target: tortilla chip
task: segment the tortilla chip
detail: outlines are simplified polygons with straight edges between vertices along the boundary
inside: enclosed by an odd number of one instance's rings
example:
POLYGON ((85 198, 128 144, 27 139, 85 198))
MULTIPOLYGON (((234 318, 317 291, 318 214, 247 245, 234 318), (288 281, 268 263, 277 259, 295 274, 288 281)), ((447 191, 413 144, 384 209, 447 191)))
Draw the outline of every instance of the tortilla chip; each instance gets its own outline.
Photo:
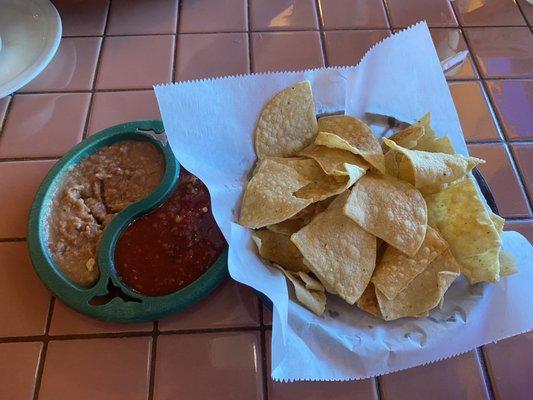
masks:
POLYGON ((397 152, 389 150, 385 153, 384 158, 386 173, 388 175, 397 178, 399 175, 399 167, 400 161, 403 156, 397 152))
POLYGON ((406 157, 401 160, 399 166, 399 178, 405 180, 413 185, 417 188, 426 188, 426 191, 436 192, 444 185, 463 178, 473 167, 485 161, 474 157, 465 157, 459 154, 450 155, 443 153, 435 153, 417 150, 410 150, 397 145, 396 143, 388 139, 384 139, 384 143, 393 150, 402 154, 406 157))
POLYGON ((280 222, 276 224, 266 226, 267 229, 273 232, 279 233, 284 235, 289 236, 296 232, 305 226, 308 222, 303 218, 297 218, 295 219, 288 219, 284 221, 280 222))
POLYGON ((509 252, 501 250, 499 255, 500 269, 500 275, 501 277, 508 276, 514 274, 518 272, 518 270, 516 267, 515 260, 513 256, 509 252))
POLYGON ((505 222, 504 218, 490 211, 489 216, 495 228, 498 233, 498 236, 502 234, 505 222))
POLYGON ((386 321, 392 320, 404 317, 418 317, 425 314, 439 304, 445 293, 451 284, 459 275, 459 267, 449 250, 445 250, 442 254, 437 257, 426 269, 415 278, 404 291, 400 292, 393 300, 389 300, 379 289, 376 289, 376 295, 381 313, 386 321))
POLYGON ((311 87, 309 81, 303 81, 281 91, 274 96, 265 106, 259 118, 255 132, 255 146, 257 157, 261 159, 269 156, 280 157, 286 157, 294 155, 300 150, 312 143, 313 139, 317 132, 317 122, 315 112, 315 107, 311 87))
POLYGON ((415 127, 420 126, 424 128, 424 135, 417 140, 417 145, 412 149, 423 150, 427 151, 426 149, 429 144, 434 142, 436 138, 436 135, 430 124, 431 120, 431 113, 426 113, 421 119, 411 126, 415 127))
POLYGON ((295 197, 294 193, 311 182, 305 178, 294 169, 289 166, 270 160, 264 160, 259 167, 247 186, 243 199, 241 213, 239 223, 244 226, 251 228, 258 228, 278 223, 294 215, 311 203, 311 200, 295 197))
POLYGON ((279 266, 275 265, 288 279, 292 284, 294 288, 295 294, 298 301, 305 307, 317 315, 322 315, 325 309, 326 301, 326 296, 324 291, 317 291, 306 288, 305 283, 302 282, 298 275, 285 270, 279 266))
POLYGON ((432 141, 425 143, 424 147, 415 146, 414 150, 417 150, 438 153, 443 153, 452 155, 456 153, 450 140, 448 136, 444 136, 436 138, 432 141))
POLYGON ((324 286, 316 279, 310 276, 308 273, 304 272, 297 272, 298 277, 304 282, 306 288, 310 290, 312 290, 324 292, 325 290, 324 286))
POLYGON ((291 236, 291 240, 297 246, 304 257, 309 267, 327 289, 330 288, 350 304, 354 304, 361 295, 368 284, 375 266, 376 250, 376 238, 362 229, 354 222, 343 214, 343 207, 349 194, 347 191, 335 199, 325 212, 318 215, 306 226, 291 236))
POLYGON ((428 226, 425 238, 421 246, 415 256, 411 258, 407 256, 392 246, 388 246, 383 255, 375 270, 371 280, 375 286, 387 299, 392 300, 402 291, 406 288, 415 277, 426 269, 432 261, 442 253, 447 248, 447 244, 435 230, 428 226))
POLYGON ((315 160, 327 175, 348 175, 348 171, 346 169, 346 164, 354 165, 366 171, 370 166, 360 157, 348 151, 319 145, 312 144, 301 151, 298 154, 315 160))
MULTIPOLYGON (((356 152, 348 150, 360 155, 367 161, 382 173, 385 171, 382 149, 377 139, 369 127, 363 122, 354 117, 345 115, 336 115, 318 118, 318 131, 331 133, 346 141, 356 152)), ((336 146, 327 146, 331 148, 336 146)))
POLYGON ((303 263, 303 257, 296 246, 291 241, 289 236, 267 230, 253 231, 252 238, 257 246, 260 256, 265 259, 274 263, 281 265, 282 267, 294 272, 305 272, 309 271, 308 267, 303 263))
POLYGON ((313 202, 321 201, 330 197, 341 193, 353 185, 366 171, 356 166, 346 165, 347 176, 338 177, 327 175, 315 160, 311 159, 305 159, 303 160, 297 160, 290 163, 303 177, 309 181, 307 185, 295 192, 295 196, 305 199, 309 199, 313 202))
POLYGON ((391 177, 373 174, 366 174, 354 186, 344 209, 345 214, 365 230, 382 239, 404 253, 412 257, 416 254, 422 243, 426 234, 427 218, 426 203, 419 191, 407 183, 391 177))
POLYGON ((417 145, 419 139, 425 134, 425 130, 423 126, 418 125, 412 125, 407 128, 392 135, 389 139, 393 141, 403 148, 411 149, 417 145))
POLYGON ((357 302, 357 306, 361 309, 377 317, 382 318, 381 310, 379 309, 379 305, 377 299, 374 286, 371 282, 369 284, 357 302))
POLYGON ((453 183, 444 190, 440 192, 426 197, 428 212, 428 221, 431 226, 437 229, 448 243, 453 254, 461 266, 461 271, 468 279, 470 283, 483 282, 496 282, 499 278, 499 255, 501 243, 498 233, 476 190, 475 186, 471 178, 467 177, 460 181, 453 183))

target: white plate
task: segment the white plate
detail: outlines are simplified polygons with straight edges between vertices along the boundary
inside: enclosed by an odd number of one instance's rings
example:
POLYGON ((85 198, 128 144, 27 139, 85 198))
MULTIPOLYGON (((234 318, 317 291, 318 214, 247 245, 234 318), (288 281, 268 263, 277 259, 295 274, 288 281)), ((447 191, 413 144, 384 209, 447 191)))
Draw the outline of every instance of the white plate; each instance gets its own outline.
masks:
POLYGON ((0 98, 7 96, 28 83, 40 73, 48 64, 55 54, 60 42, 62 30, 60 16, 49 0, 0 0, 0 35, 2 46, 0 50, 0 98))

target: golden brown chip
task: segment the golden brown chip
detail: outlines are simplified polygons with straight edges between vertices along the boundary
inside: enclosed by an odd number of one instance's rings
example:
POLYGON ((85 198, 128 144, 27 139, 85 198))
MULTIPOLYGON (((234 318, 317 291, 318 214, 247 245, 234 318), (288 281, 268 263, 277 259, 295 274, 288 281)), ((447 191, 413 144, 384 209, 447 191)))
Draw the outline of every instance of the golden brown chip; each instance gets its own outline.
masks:
POLYGON ((294 219, 288 219, 284 221, 272 225, 268 225, 266 228, 271 231, 274 232, 289 236, 296 232, 305 226, 308 222, 303 218, 296 218, 294 219))
POLYGON ((434 192, 438 191, 445 185, 462 178, 473 168, 484 161, 474 157, 466 157, 459 154, 450 155, 443 153, 435 153, 417 150, 412 150, 401 147, 391 140, 384 139, 384 143, 391 148, 392 151, 396 151, 406 156, 400 161, 398 178, 405 180, 413 185, 417 188, 423 188, 430 192, 434 192))
POLYGON ((255 145, 257 157, 261 159, 267 157, 286 157, 294 155, 300 150, 312 143, 313 139, 317 132, 317 124, 314 101, 309 81, 303 81, 279 92, 267 103, 262 112, 258 121, 255 133, 255 145))
POLYGON ((299 249, 312 271, 327 289, 330 288, 351 305, 360 297, 369 281, 375 266, 376 250, 376 238, 362 229, 354 222, 343 214, 343 207, 348 195, 348 191, 336 198, 326 211, 316 216, 311 223, 292 235, 291 239, 299 249))
POLYGON ((310 204, 311 200, 296 197, 294 193, 311 182, 292 167, 270 160, 264 160, 259 167, 249 183, 244 194, 239 222, 242 225, 251 228, 258 228, 278 223, 296 214, 310 204))
POLYGON ((418 317, 425 314, 439 304, 445 293, 451 284, 459 275, 459 267, 454 258, 449 250, 445 250, 442 254, 437 257, 425 270, 412 280, 408 287, 397 295, 393 300, 389 300, 383 293, 376 289, 376 295, 380 310, 385 320, 392 320, 404 317, 418 317))
MULTIPOLYGON (((335 135, 346 141, 352 148, 352 150, 346 149, 362 156, 367 161, 381 172, 385 172, 382 148, 377 139, 369 127, 363 122, 354 117, 345 115, 337 115, 319 118, 318 123, 318 128, 320 132, 327 132, 335 135)), ((328 147, 337 147, 329 145, 328 147)))
POLYGON ((412 125, 407 128, 392 135, 389 139, 393 141, 403 148, 411 149, 417 145, 419 139, 425 134, 425 130, 423 126, 419 125, 412 125))
POLYGON ((424 135, 417 140, 417 144, 413 149, 427 151, 428 145, 432 145, 436 138, 437 138, 435 133, 431 126, 430 121, 431 123, 431 117, 430 113, 426 113, 421 119, 411 126, 420 126, 424 128, 424 135))
POLYGON ((305 283, 301 280, 299 276, 284 269, 277 265, 275 265, 288 279, 293 285, 297 300, 305 307, 317 315, 322 315, 325 309, 326 301, 326 296, 323 290, 311 290, 307 288, 305 283))
POLYGON ((362 158, 348 151, 319 145, 312 144, 301 151, 298 154, 315 160, 321 167, 326 174, 331 175, 348 175, 348 171, 346 169, 346 164, 353 165, 365 170, 369 169, 369 164, 365 162, 362 158))
POLYGON ((308 267, 303 262, 303 257, 299 250, 291 241, 289 236, 267 230, 253 231, 252 238, 257 246, 260 256, 265 259, 274 263, 278 264, 287 269, 294 272, 304 271, 305 272, 309 271, 308 267))
POLYGON ((424 271, 435 258, 439 255, 447 248, 447 244, 435 230, 428 226, 424 240, 417 253, 412 258, 407 256, 392 246, 388 246, 383 255, 375 270, 371 280, 376 288, 389 300, 393 300, 401 291, 405 289, 416 276, 424 271))
POLYGON ((509 252, 501 250, 499 255, 500 269, 500 276, 505 277, 503 276, 508 276, 514 274, 518 272, 518 270, 516 267, 514 258, 509 252))
POLYGON ((365 230, 382 239, 399 250, 411 257, 415 255, 422 243, 426 233, 427 219, 426 204, 420 192, 410 184, 388 176, 373 174, 366 174, 354 186, 344 209, 345 214, 352 219, 365 230))
POLYGON ((316 279, 310 276, 308 273, 299 271, 301 272, 297 272, 298 277, 304 282, 305 286, 308 290, 312 290, 324 292, 325 290, 324 286, 316 279))
POLYGON ((361 309, 379 318, 383 318, 380 310, 375 291, 374 285, 370 282, 357 302, 357 306, 361 309))
POLYGON ((454 183, 441 192, 426 197, 428 212, 428 221, 431 226, 437 229, 448 243, 453 254, 461 266, 461 271, 468 279, 470 283, 483 282, 494 282, 499 280, 499 255, 501 243, 498 233, 488 213, 479 197, 472 179, 468 177, 454 183))
POLYGON ((495 228, 498 233, 498 236, 502 234, 505 222, 504 218, 490 211, 489 216, 495 228))

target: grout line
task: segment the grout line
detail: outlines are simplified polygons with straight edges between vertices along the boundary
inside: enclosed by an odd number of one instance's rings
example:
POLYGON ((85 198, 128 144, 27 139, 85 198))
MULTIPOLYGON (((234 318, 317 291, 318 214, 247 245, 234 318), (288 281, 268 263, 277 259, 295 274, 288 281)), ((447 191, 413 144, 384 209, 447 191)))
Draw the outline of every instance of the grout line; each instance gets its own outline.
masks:
POLYGON ((317 22, 319 27, 319 37, 323 59, 324 66, 326 67, 330 66, 326 50, 325 32, 324 31, 323 16, 322 9, 319 0, 315 0, 315 10, 317 18, 317 22))
POLYGON ((25 242, 26 240, 26 238, 0 238, 0 243, 7 242, 25 242))
POLYGON ((393 29, 391 17, 391 15, 387 0, 381 0, 382 2, 382 4, 385 10, 385 14, 390 31, 391 30, 393 29))
POLYGON ((260 344, 261 366, 261 372, 263 391, 263 400, 268 400, 268 381, 269 377, 267 365, 267 351, 265 335, 265 327, 263 319, 263 304, 260 298, 256 295, 260 325, 260 344))
POLYGON ((108 6, 104 27, 101 44, 98 56, 93 79, 91 91, 91 97, 87 111, 82 137, 82 140, 87 138, 89 122, 92 114, 94 105, 95 97, 95 92, 97 81, 100 71, 100 67, 104 50, 104 46, 106 45, 106 40, 105 40, 108 28, 112 4, 112 0, 110 0, 108 6))
POLYGON ((156 363, 157 345, 157 341, 159 336, 158 325, 158 321, 154 321, 152 333, 152 341, 150 359, 149 379, 148 396, 148 400, 152 400, 154 395, 154 389, 155 375, 156 363))
POLYGON ((533 222, 533 217, 506 217, 505 219, 506 221, 517 222, 533 222))
MULTIPOLYGON (((532 205, 533 203, 525 186, 524 182, 525 182, 519 170, 516 165, 514 157, 509 150, 508 144, 505 140, 503 143, 506 149, 509 160, 517 178, 520 188, 523 192, 527 200, 526 206, 528 212, 531 216, 532 210, 532 205)), ((493 119, 505 139, 508 139, 507 135, 505 131, 503 122, 497 110, 496 104, 492 96, 487 83, 486 79, 481 79, 481 83, 487 96, 488 103, 492 110, 494 110, 493 119)), ((474 55, 473 48, 467 35, 463 33, 463 34, 467 48, 472 55, 471 59, 474 65, 480 74, 481 77, 481 70, 476 57, 474 55)))
POLYGON ((7 123, 8 114, 11 108, 12 104, 14 100, 14 95, 10 95, 8 101, 8 103, 6 107, 5 113, 2 120, 0 122, 0 137, 2 136, 3 130, 5 126, 7 123))
POLYGON ((375 387, 377 399, 380 400, 384 398, 381 387, 380 376, 376 376, 378 377, 370 378, 374 380, 375 387))
POLYGON ((51 323, 55 301, 55 297, 51 296, 50 300, 44 337, 43 338, 43 345, 40 356, 37 371, 35 384, 34 388, 33 399, 37 400, 39 395, 44 369, 45 358, 46 358, 49 339, 48 335, 51 323))
POLYGON ((159 335, 168 335, 181 334, 185 335, 189 334, 210 333, 220 333, 243 332, 251 332, 260 330, 262 328, 259 326, 249 326, 247 327, 238 327, 216 328, 194 329, 181 330, 177 330, 159 331, 159 335))
POLYGON ((18 157, 4 158, 0 158, 0 163, 3 162, 25 161, 57 161, 62 156, 52 156, 50 157, 18 157))
POLYGON ((531 26, 525 13, 523 10, 521 4, 520 6, 520 2, 515 0, 515 3, 518 8, 518 9, 525 21, 527 25, 527 26, 531 28, 531 26))
POLYGON ((246 1, 247 23, 247 27, 248 31, 246 32, 247 36, 248 46, 248 65, 249 73, 253 73, 253 67, 252 56, 253 52, 252 47, 252 32, 250 31, 251 21, 251 15, 250 0, 246 1))
POLYGON ((175 44, 174 42, 174 47, 172 71, 172 75, 170 81, 173 82, 177 81, 176 72, 177 67, 178 45, 178 35, 180 23, 182 12, 183 1, 179 0, 178 4, 176 20, 174 38, 175 44))
POLYGON ((478 347, 476 350, 483 380, 487 389, 489 400, 494 400, 495 396, 494 395, 495 391, 494 391, 490 375, 487 368, 486 363, 485 357, 483 351, 481 347, 478 347))

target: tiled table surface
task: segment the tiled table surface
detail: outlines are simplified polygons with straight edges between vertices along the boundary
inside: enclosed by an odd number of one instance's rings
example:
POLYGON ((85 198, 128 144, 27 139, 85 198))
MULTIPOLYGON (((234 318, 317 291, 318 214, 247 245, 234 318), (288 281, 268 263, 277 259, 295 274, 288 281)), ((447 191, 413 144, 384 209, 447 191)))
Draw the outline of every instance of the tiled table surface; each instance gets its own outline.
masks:
POLYGON ((269 377, 269 347, 271 316, 249 289, 229 281, 190 311, 152 324, 118 325, 99 322, 75 313, 51 297, 32 271, 24 241, 28 210, 36 187, 57 158, 85 137, 105 127, 128 120, 160 117, 151 87, 154 83, 242 73, 354 64, 371 45, 395 31, 423 18, 427 19, 441 60, 465 48, 471 53, 466 62, 446 74, 471 153, 488 161, 481 169, 490 184, 509 229, 518 230, 533 241, 532 199, 533 195, 533 38, 531 31, 533 8, 525 0, 449 1, 443 0, 248 0, 135 0, 56 0, 63 21, 64 37, 54 61, 38 78, 17 93, 0 101, 0 302, 0 399, 9 399, 300 399, 334 398, 339 399, 533 399, 533 333, 523 334, 435 364, 363 381, 339 383, 275 383, 269 377))

